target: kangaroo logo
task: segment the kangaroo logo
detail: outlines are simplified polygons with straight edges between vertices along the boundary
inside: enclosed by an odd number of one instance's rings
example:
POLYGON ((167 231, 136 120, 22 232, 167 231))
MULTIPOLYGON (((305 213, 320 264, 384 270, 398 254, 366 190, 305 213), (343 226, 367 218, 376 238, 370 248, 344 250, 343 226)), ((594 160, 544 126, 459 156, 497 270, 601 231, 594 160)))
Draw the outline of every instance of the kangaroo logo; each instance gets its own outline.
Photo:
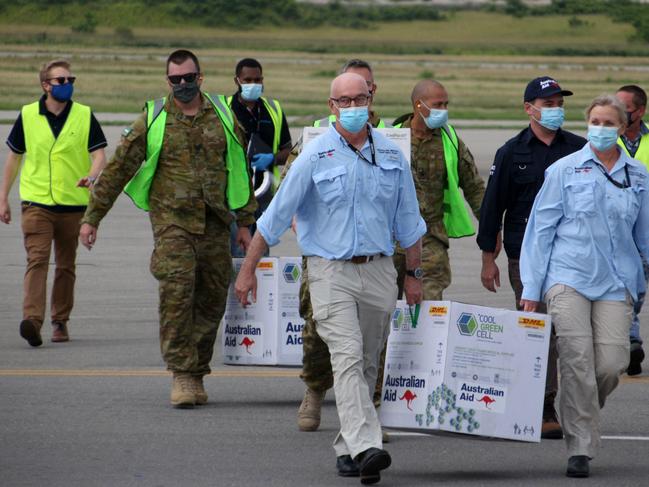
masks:
POLYGON ((247 353, 250 354, 249 347, 253 345, 255 343, 254 340, 250 339, 249 337, 245 336, 239 344, 241 347, 241 345, 245 346, 246 350, 247 353))
POLYGON ((484 402, 486 408, 489 409, 491 404, 496 402, 495 400, 490 397, 486 395, 485 395, 480 399, 479 398, 478 402, 484 402))
POLYGON ((407 408, 412 411, 411 404, 411 402, 418 396, 409 390, 406 390, 403 395, 403 396, 398 399, 402 400, 406 400, 407 408))

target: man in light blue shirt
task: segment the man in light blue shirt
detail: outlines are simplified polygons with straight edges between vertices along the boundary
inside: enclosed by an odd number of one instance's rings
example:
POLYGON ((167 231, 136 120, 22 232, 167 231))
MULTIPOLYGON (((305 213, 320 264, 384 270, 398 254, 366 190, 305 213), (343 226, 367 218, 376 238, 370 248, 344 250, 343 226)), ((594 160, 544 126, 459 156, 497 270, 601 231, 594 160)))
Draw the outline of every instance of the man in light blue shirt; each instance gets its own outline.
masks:
POLYGON ((378 359, 389 330, 389 321, 397 299, 396 273, 391 257, 395 238, 406 250, 408 276, 404 285, 408 304, 420 303, 422 297, 421 274, 421 237, 426 233, 426 225, 420 214, 413 179, 406 160, 399 148, 367 124, 369 93, 364 79, 357 74, 344 73, 332 82, 329 106, 337 121, 328 131, 307 145, 293 164, 267 210, 258 221, 258 228, 235 284, 235 292, 243 305, 247 306, 249 293, 256 299, 255 267, 268 245, 276 245, 296 214, 298 241, 304 255, 308 257, 309 285, 317 331, 329 348, 334 376, 334 386, 341 429, 334 442, 338 473, 343 476, 359 476, 364 484, 379 482, 381 470, 390 466, 391 458, 382 447, 381 428, 371 398, 376 382, 378 359))

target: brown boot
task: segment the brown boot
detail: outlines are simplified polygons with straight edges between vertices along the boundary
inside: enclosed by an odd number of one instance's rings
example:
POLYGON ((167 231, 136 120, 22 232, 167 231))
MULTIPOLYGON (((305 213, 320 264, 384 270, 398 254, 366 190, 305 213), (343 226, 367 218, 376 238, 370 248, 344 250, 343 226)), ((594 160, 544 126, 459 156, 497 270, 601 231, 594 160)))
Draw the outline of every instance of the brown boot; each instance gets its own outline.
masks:
POLYGON ((202 405, 206 404, 208 400, 208 396, 204 388, 203 380, 203 376, 191 376, 193 381, 193 386, 195 397, 195 401, 196 405, 202 405))
POLYGON ((51 341, 56 343, 65 342, 69 341, 69 337, 66 322, 54 320, 52 322, 53 331, 51 341))
POLYGON ((297 423, 300 431, 313 431, 317 430, 320 424, 321 416, 321 405, 327 391, 318 392, 307 387, 303 400, 299 408, 297 417, 298 419, 297 423))
POLYGON ((558 421, 555 409, 552 404, 546 404, 544 407, 542 423, 541 434, 541 439, 563 439, 563 433, 562 428, 558 421))
POLYGON ((19 330, 21 337, 28 341, 30 346, 35 347, 42 345, 42 340, 40 330, 42 324, 36 321, 27 319, 21 321, 19 330))
POLYGON ((178 373, 174 372, 171 393, 171 403, 174 408, 193 408, 196 403, 196 396, 194 390, 194 383, 193 378, 190 374, 178 373))

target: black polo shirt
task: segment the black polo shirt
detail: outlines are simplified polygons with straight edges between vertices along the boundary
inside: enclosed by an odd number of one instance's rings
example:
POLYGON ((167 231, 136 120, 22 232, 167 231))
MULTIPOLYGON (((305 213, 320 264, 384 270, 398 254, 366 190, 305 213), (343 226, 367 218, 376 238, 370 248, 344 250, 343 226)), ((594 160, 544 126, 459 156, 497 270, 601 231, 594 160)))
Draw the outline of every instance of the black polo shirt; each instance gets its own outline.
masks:
MULTIPOLYGON (((46 117, 53 134, 56 139, 64 126, 70 112, 73 101, 70 101, 58 116, 48 111, 45 102, 46 97, 44 94, 39 101, 39 113, 46 117)), ((19 114, 9 135, 6 142, 10 149, 17 154, 24 154, 26 150, 24 131, 21 114, 19 114)), ((104 133, 94 115, 91 112, 91 118, 88 145, 88 151, 91 152, 107 146, 107 142, 104 133)))
POLYGON ((518 259, 527 221, 535 198, 544 181, 545 170, 556 161, 581 149, 588 142, 584 138, 570 132, 559 129, 549 146, 539 140, 529 126, 516 136, 505 143, 497 152, 491 170, 480 211, 479 229, 476 242, 482 251, 493 252, 496 244, 496 236, 503 226, 503 245, 508 257, 512 259, 518 259))
MULTIPOLYGON (((244 130, 246 135, 246 146, 253 133, 258 133, 260 138, 272 149, 275 132, 274 126, 270 115, 264 103, 260 100, 257 101, 253 109, 249 110, 239 99, 238 92, 232 96, 231 106, 235 115, 237 120, 244 130)), ((291 145, 291 138, 289 128, 284 113, 282 113, 282 119, 281 130, 278 149, 282 149, 291 145)))
MULTIPOLYGON (((46 95, 43 95, 39 101, 39 114, 45 116, 55 138, 61 133, 70 112, 73 101, 68 102, 63 111, 58 116, 48 111, 45 103, 46 95)), ((9 135, 6 142, 12 152, 23 155, 26 151, 26 147, 23 123, 21 114, 19 114, 9 135)), ((107 142, 104 133, 94 115, 91 112, 91 118, 88 142, 88 152, 93 152, 107 146, 107 142)), ((87 206, 74 206, 58 205, 50 206, 32 202, 23 201, 23 204, 37 206, 58 213, 83 212, 87 206)))

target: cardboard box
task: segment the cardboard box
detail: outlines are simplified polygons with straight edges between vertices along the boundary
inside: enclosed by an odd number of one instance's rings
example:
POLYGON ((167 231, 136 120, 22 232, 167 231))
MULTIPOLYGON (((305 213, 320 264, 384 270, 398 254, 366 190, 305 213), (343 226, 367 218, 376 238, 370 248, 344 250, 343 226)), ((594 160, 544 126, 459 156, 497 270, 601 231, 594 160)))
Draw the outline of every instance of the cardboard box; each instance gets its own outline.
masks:
POLYGON ((404 301, 399 301, 392 320, 386 355, 380 417, 383 426, 429 433, 447 432, 539 443, 540 437, 551 321, 548 315, 518 312, 446 301, 426 301, 422 303, 417 324, 412 323, 410 309, 404 301))
MULTIPOLYGON (((258 283, 257 302, 244 309, 239 303, 234 293, 234 277, 230 286, 225 314, 221 324, 222 334, 222 349, 223 363, 237 365, 302 365, 302 329, 304 322, 299 315, 299 291, 302 272, 301 257, 269 257, 261 259, 255 271, 258 283)), ((243 259, 236 257, 233 261, 236 275, 240 269, 243 259)))

